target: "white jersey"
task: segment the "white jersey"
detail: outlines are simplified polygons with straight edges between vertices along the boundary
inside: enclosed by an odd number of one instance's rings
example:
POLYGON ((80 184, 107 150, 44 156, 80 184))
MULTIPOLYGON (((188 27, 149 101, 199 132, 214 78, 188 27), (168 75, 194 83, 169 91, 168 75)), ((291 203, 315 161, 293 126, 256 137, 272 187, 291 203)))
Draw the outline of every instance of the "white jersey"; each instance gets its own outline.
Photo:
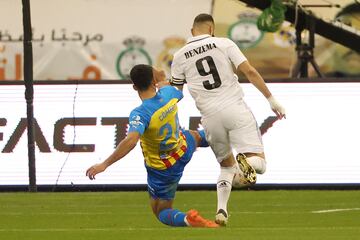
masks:
POLYGON ((202 35, 189 38, 187 44, 175 53, 171 68, 171 74, 173 79, 173 83, 181 85, 186 81, 190 93, 194 99, 197 107, 203 116, 209 116, 215 113, 225 106, 235 103, 242 99, 243 93, 241 86, 238 82, 238 78, 234 73, 232 63, 237 68, 241 63, 247 60, 234 42, 226 38, 211 37, 210 35, 202 35))

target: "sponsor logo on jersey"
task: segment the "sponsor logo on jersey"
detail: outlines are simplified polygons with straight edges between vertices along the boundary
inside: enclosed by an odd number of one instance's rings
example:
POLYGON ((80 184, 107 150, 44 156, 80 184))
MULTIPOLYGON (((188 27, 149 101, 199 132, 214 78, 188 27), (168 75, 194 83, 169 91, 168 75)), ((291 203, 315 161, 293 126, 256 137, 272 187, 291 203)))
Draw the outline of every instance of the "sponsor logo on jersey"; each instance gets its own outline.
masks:
POLYGON ((130 124, 131 125, 136 128, 137 127, 140 125, 144 125, 143 124, 140 120, 140 116, 139 115, 135 116, 132 118, 134 119, 129 122, 130 124))

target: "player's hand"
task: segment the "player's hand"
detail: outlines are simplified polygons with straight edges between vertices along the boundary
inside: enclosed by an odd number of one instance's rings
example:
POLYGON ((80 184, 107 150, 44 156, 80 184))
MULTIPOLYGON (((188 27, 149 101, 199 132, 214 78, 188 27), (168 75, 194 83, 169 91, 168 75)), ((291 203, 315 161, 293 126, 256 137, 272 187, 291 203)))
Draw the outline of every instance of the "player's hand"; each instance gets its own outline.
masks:
POLYGON ((101 164, 96 164, 89 168, 86 172, 86 176, 88 176, 90 180, 94 180, 95 179, 95 175, 97 175, 99 173, 103 172, 106 168, 107 166, 103 163, 99 163, 101 164))
POLYGON ((163 81, 157 82, 156 87, 159 89, 165 86, 169 86, 170 85, 169 81, 165 80, 163 81))
POLYGON ((285 118, 286 120, 286 116, 284 107, 281 107, 283 106, 279 104, 273 96, 270 96, 270 97, 266 99, 269 101, 270 106, 273 111, 277 116, 280 119, 285 118))

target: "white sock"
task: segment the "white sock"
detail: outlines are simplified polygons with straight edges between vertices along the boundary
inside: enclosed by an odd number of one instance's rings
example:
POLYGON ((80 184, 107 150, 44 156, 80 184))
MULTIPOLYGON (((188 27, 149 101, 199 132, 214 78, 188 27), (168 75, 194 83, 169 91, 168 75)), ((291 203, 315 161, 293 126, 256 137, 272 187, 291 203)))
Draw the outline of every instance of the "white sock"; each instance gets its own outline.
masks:
POLYGON ((221 167, 221 169, 217 184, 217 197, 218 201, 217 206, 217 211, 222 208, 227 214, 227 205, 230 195, 232 187, 232 183, 234 176, 237 170, 235 165, 234 167, 221 167))
POLYGON ((191 226, 188 221, 187 218, 187 214, 184 219, 184 221, 187 226, 191 226))
POLYGON ((256 156, 250 156, 252 157, 247 157, 247 162, 254 168, 257 173, 262 174, 266 171, 266 161, 262 157, 256 156))

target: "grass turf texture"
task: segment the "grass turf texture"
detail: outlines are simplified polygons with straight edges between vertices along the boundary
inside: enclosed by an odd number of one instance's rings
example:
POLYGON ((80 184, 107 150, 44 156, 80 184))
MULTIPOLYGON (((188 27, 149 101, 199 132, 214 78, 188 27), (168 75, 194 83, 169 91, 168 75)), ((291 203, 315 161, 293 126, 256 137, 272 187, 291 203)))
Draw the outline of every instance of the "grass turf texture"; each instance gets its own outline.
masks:
MULTIPOLYGON (((174 228, 163 225, 157 221, 150 211, 147 192, 86 192, 56 193, 0 193, 0 240, 25 239, 32 239, 36 240, 47 239, 55 240, 84 239, 88 240, 93 239, 101 240, 112 239, 157 240, 214 239, 218 240, 237 239, 249 239, 253 240, 262 239, 290 240, 297 239, 360 239, 360 191, 233 191, 229 205, 230 215, 230 220, 227 228, 215 229, 174 228)), ((215 214, 216 202, 216 191, 179 191, 176 196, 175 207, 186 212, 190 208, 198 209, 203 216, 213 219, 215 214)))

